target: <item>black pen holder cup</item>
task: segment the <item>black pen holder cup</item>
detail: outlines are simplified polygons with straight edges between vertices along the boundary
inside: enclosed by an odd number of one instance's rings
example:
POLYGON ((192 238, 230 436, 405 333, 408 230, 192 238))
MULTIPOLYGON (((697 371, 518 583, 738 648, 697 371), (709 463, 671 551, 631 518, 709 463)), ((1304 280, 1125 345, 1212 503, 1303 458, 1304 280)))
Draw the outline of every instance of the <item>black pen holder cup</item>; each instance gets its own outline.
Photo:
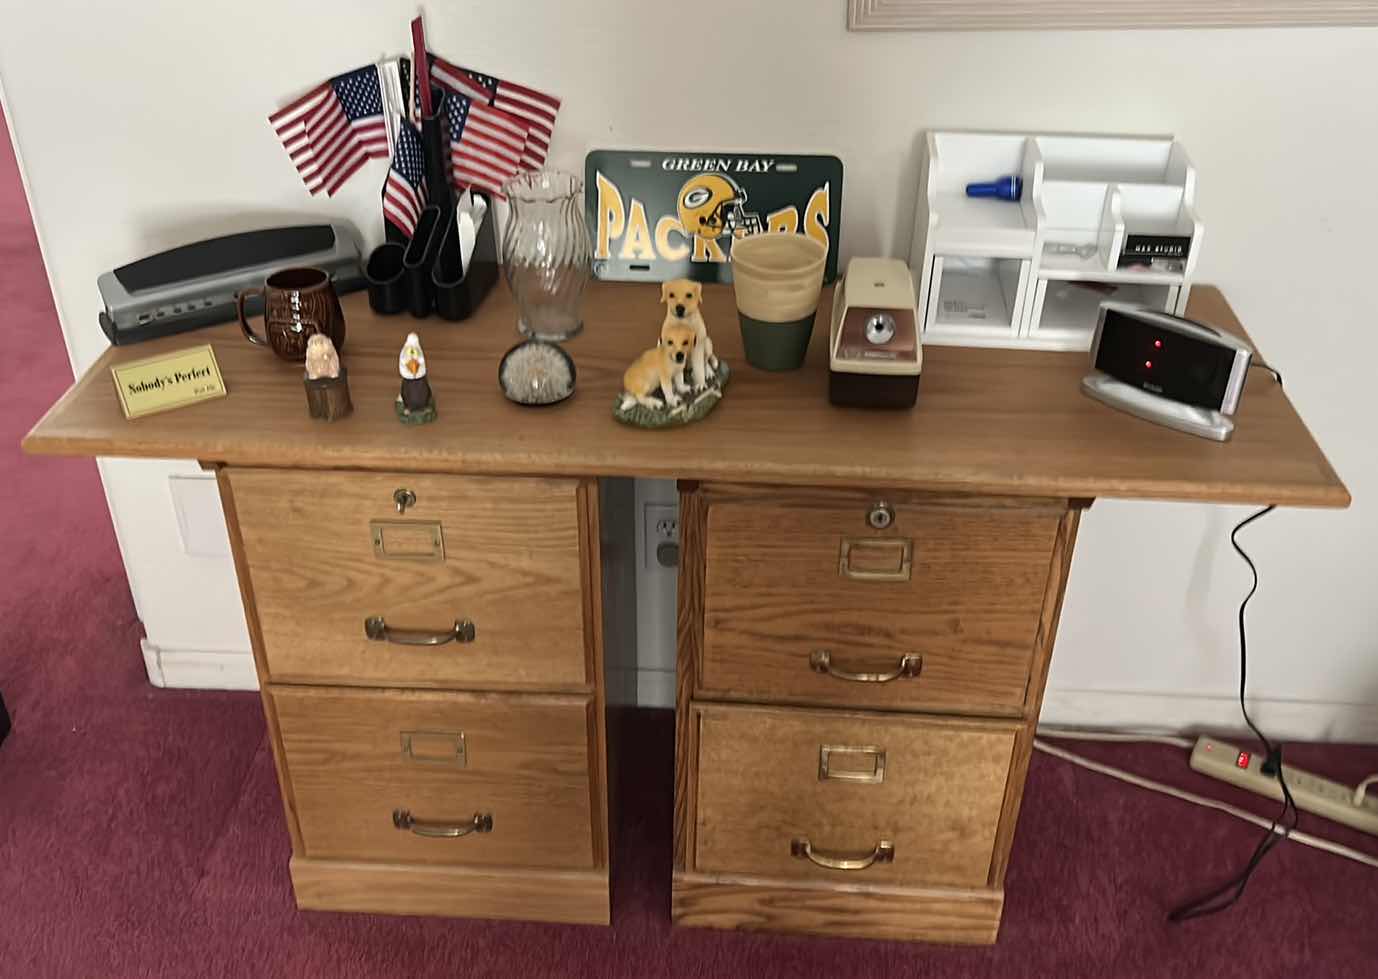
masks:
POLYGON ((475 192, 475 197, 483 196, 488 206, 477 232, 474 247, 467 268, 463 266, 456 217, 451 214, 432 273, 436 311, 445 320, 462 321, 473 314, 498 278, 498 262, 492 200, 475 192))
POLYGON ((393 315, 401 312, 408 307, 408 293, 403 262, 405 246, 398 242, 387 242, 375 248, 370 255, 365 270, 369 305, 374 312, 383 315, 393 315))
POLYGON ((404 277, 408 296, 408 308, 412 315, 419 318, 429 316, 434 300, 430 272, 440 249, 442 235, 445 230, 442 210, 436 206, 429 206, 423 209, 412 238, 403 256, 404 277))
POLYGON ((432 87, 432 100, 433 114, 421 118, 421 136, 427 185, 430 203, 440 206, 451 200, 449 141, 446 137, 443 108, 445 93, 442 88, 432 87))

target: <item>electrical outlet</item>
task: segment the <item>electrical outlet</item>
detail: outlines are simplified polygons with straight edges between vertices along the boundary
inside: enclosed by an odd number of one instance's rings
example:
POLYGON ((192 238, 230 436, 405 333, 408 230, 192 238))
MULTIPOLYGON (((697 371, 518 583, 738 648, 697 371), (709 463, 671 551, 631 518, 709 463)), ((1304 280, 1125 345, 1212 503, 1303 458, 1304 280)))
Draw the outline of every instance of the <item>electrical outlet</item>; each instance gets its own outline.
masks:
MULTIPOLYGON (((1378 835, 1378 791, 1370 792, 1359 806, 1354 803, 1354 788, 1284 764, 1283 770, 1289 790, 1298 809, 1336 821, 1368 833, 1378 835)), ((1213 739, 1203 737, 1198 739, 1190 757, 1190 765, 1194 770, 1279 801, 1284 797, 1277 779, 1260 771, 1265 758, 1260 752, 1241 749, 1213 739)))
POLYGON ((644 564, 647 570, 663 570, 677 567, 679 540, 677 505, 672 503, 645 503, 643 516, 644 536, 644 564))

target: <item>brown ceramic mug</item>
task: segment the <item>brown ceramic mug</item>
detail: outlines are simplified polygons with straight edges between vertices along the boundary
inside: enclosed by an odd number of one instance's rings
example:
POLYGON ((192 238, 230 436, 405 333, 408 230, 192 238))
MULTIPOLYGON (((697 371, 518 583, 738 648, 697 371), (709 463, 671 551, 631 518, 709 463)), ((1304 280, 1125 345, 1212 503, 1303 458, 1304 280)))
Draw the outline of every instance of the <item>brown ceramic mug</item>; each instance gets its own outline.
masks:
POLYGON ((321 333, 329 337, 337 350, 342 350, 345 337, 345 320, 339 299, 328 274, 316 268, 290 268, 273 273, 266 281, 265 287, 245 289, 236 296, 238 319, 245 337, 254 344, 270 346, 282 359, 299 362, 305 361, 307 342, 312 334, 321 333), (244 301, 255 293, 264 296, 264 315, 265 337, 256 334, 245 317, 244 301))

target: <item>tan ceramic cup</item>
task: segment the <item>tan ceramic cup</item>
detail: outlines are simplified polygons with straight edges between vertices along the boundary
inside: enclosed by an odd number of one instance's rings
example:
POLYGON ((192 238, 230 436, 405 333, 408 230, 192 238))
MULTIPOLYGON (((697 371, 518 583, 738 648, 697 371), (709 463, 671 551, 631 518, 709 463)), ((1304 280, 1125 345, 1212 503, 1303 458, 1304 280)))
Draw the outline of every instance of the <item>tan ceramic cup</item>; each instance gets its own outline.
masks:
POLYGON ((790 370, 802 365, 813 329, 828 251, 827 247, 807 235, 779 232, 752 235, 734 240, 730 253, 735 293, 746 357, 751 366, 767 370, 790 370))

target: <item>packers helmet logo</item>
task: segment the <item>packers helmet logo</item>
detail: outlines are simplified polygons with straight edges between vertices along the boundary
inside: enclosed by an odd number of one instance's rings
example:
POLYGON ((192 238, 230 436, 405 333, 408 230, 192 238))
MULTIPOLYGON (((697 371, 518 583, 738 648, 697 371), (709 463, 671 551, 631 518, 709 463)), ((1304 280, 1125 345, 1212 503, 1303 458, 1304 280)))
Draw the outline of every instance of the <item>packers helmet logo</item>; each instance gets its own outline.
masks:
POLYGON ((758 215, 744 210, 743 206, 747 200, 746 192, 731 178, 721 173, 710 172, 696 175, 684 184, 679 193, 677 207, 679 220, 687 234, 708 240, 716 239, 728 235, 738 237, 761 232, 763 226, 758 215))

